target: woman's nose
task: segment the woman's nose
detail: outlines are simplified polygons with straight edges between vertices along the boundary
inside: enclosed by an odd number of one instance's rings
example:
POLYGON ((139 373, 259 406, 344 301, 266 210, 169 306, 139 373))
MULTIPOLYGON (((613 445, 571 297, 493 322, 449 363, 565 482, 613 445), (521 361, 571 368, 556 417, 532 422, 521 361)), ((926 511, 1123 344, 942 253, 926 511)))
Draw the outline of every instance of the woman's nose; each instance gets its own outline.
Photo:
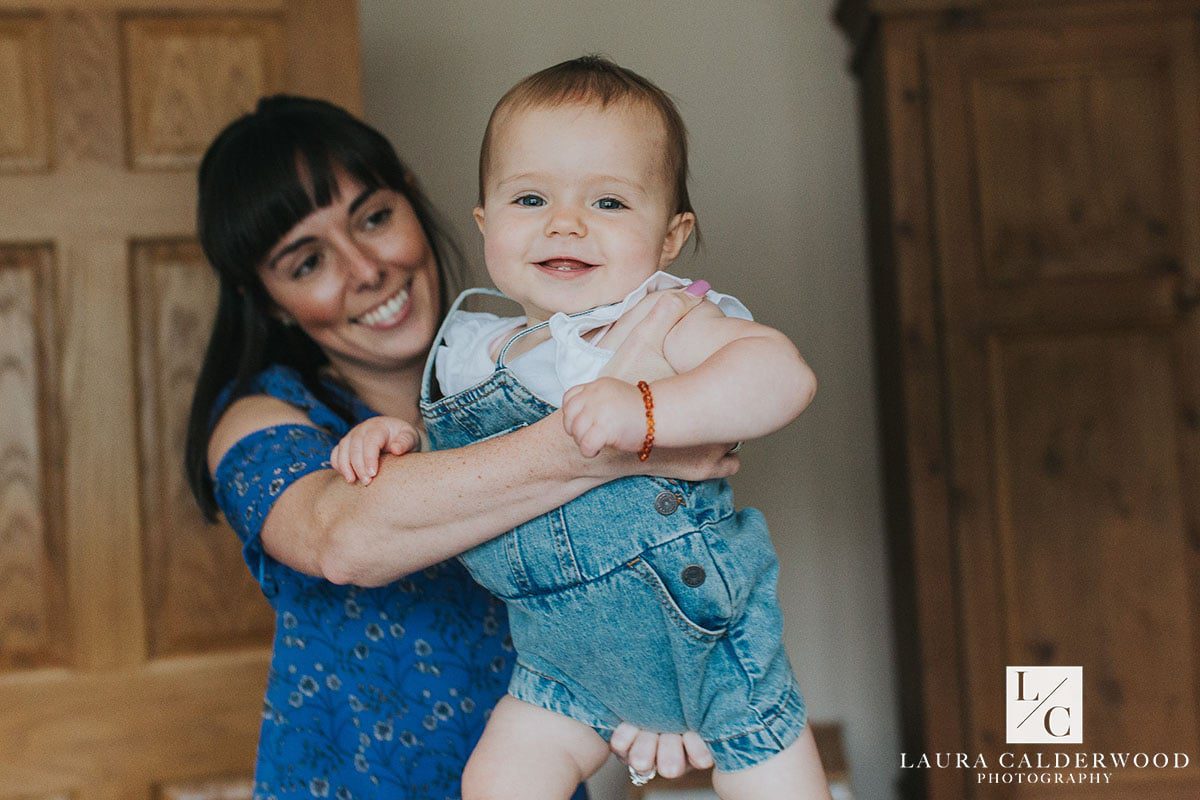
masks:
POLYGON ((371 251, 355 243, 351 243, 344 249, 344 260, 347 272, 357 289, 364 290, 377 289, 385 279, 385 272, 379 260, 375 258, 371 251))
POLYGON ((548 220, 545 232, 545 236, 567 236, 582 237, 587 235, 587 229, 581 214, 569 207, 560 207, 553 212, 548 220))

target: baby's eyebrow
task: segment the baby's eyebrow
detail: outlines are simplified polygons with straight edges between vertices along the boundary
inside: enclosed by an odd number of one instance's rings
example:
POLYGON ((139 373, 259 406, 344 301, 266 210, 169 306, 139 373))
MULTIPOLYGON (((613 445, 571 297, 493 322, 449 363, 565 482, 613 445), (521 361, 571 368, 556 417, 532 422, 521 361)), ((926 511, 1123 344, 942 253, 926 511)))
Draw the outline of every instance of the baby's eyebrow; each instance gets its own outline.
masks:
MULTIPOLYGON (((642 192, 642 185, 628 179, 608 174, 592 174, 583 177, 586 184, 613 183, 622 185, 634 191, 642 192)), ((535 172, 526 172, 504 178, 498 181, 497 186, 502 187, 515 183, 545 181, 553 177, 551 173, 535 172)))

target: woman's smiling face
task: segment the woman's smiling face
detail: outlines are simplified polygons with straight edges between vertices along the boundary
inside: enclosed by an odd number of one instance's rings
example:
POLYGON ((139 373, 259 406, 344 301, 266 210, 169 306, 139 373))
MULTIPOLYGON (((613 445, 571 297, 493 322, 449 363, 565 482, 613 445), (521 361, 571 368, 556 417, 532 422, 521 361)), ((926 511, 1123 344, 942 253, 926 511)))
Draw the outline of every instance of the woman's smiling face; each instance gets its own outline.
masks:
POLYGON ((257 272, 281 319, 293 321, 321 347, 335 367, 384 371, 406 367, 425 356, 439 320, 439 288, 436 258, 411 205, 400 193, 388 188, 368 189, 343 173, 338 173, 336 194, 331 205, 317 209, 294 226, 270 252, 257 272))

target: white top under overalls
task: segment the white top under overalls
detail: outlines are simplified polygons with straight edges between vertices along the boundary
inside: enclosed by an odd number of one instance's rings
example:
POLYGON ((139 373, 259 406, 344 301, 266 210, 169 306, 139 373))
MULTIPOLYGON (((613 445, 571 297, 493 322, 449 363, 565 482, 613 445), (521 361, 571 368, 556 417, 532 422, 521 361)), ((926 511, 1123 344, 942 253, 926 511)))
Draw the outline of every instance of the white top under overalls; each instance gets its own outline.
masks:
MULTIPOLYGON (((693 281, 659 271, 650 277, 620 302, 573 315, 557 312, 547 321, 551 337, 510 360, 507 365, 524 386, 539 398, 556 407, 561 406, 563 395, 569 388, 595 380, 614 352, 588 342, 584 336, 602 337, 609 326, 651 292, 688 286, 693 281)), ((460 392, 490 377, 497 365, 490 355, 491 346, 500 336, 513 332, 527 321, 525 317, 499 317, 492 313, 459 311, 452 312, 445 324, 443 343, 439 346, 435 361, 436 376, 442 393, 447 396, 460 392)), ((704 295, 727 316, 751 320, 750 311, 736 298, 710 290, 704 295)))

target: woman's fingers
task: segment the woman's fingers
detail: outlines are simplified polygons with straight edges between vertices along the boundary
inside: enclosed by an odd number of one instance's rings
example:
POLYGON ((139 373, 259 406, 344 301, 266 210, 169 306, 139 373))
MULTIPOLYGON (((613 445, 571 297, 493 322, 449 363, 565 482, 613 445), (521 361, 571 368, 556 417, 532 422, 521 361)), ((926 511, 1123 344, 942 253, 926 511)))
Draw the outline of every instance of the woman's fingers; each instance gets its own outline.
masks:
POLYGON ((660 292, 647 318, 655 325, 668 325, 661 333, 664 333, 690 311, 704 300, 703 296, 698 296, 691 293, 685 288, 660 292))
POLYGON ((658 741, 658 734, 642 730, 637 734, 629 752, 628 764, 640 772, 649 771, 655 764, 658 741))
POLYGON ((621 722, 617 727, 610 738, 610 749, 616 756, 627 763, 630 749, 639 731, 637 727, 625 722, 621 722))
POLYGON ((684 774, 686 767, 682 735, 665 733, 659 735, 657 746, 656 767, 659 775, 668 779, 676 778, 684 774))
POLYGON ((660 346, 668 333, 685 315, 702 302, 704 298, 689 294, 684 290, 661 291, 646 317, 631 332, 631 336, 636 336, 645 342, 660 346))
POLYGON ((736 455, 728 454, 720 459, 717 465, 715 478, 724 478, 729 477, 737 473, 740 468, 740 458, 736 455))
POLYGON ((687 731, 682 736, 682 745, 688 761, 693 768, 700 769, 706 769, 713 766, 713 759, 707 746, 695 731, 687 731))
POLYGON ((617 726, 610 738, 610 749, 619 759, 640 772, 648 772, 653 766, 662 777, 673 778, 683 775, 689 768, 706 769, 714 766, 709 748, 696 732, 690 731, 683 734, 657 734, 642 730, 631 724, 623 722, 617 726))
POLYGON ((703 302, 703 298, 693 296, 680 289, 658 292, 651 296, 653 303, 643 317, 636 323, 603 370, 601 374, 629 381, 644 379, 648 381, 672 376, 674 372, 663 353, 663 345, 668 333, 682 317, 703 302))

